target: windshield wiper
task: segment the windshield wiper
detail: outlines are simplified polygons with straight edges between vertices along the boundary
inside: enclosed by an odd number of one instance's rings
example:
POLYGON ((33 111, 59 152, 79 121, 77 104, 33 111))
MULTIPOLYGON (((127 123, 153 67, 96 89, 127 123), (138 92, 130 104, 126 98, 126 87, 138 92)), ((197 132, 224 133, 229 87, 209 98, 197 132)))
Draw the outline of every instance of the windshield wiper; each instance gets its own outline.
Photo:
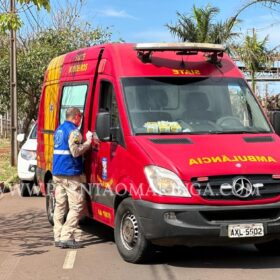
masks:
POLYGON ((227 130, 223 131, 201 131, 183 132, 161 132, 149 133, 145 132, 141 133, 135 133, 136 136, 141 135, 193 135, 218 134, 266 134, 273 133, 270 131, 252 130, 227 130))
POLYGON ((191 132, 169 132, 171 133, 167 132, 147 133, 135 133, 136 136, 141 135, 198 135, 211 134, 211 132, 207 131, 195 131, 191 132))
POLYGON ((214 134, 256 134, 267 133, 271 133, 270 131, 266 131, 250 130, 252 131, 248 130, 228 130, 224 131, 213 131, 209 133, 214 134))

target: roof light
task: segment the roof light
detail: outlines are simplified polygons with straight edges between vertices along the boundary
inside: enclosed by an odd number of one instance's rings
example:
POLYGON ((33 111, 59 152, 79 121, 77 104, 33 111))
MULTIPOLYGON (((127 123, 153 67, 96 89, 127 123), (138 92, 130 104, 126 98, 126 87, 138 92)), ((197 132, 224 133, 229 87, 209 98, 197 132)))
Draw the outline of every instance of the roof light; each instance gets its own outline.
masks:
POLYGON ((140 43, 135 45, 134 49, 137 51, 138 58, 144 63, 148 63, 152 62, 152 53, 154 52, 175 51, 177 55, 195 55, 198 51, 205 52, 205 56, 208 62, 219 65, 218 56, 222 57, 225 50, 223 46, 219 44, 199 43, 140 43))
POLYGON ((135 50, 140 51, 181 51, 186 50, 193 51, 214 52, 223 52, 226 50, 225 49, 222 45, 218 44, 202 43, 140 43, 135 45, 135 50))

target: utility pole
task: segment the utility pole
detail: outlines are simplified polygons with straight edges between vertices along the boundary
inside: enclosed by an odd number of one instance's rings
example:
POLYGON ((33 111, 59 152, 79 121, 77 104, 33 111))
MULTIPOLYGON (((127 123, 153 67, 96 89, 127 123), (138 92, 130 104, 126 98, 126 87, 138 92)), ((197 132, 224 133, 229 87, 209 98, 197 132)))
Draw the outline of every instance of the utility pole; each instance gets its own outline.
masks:
MULTIPOLYGON (((17 114, 17 76, 16 65, 17 67, 16 58, 16 31, 12 29, 10 31, 10 86, 11 108, 11 166, 16 166, 17 162, 17 154, 18 150, 17 137, 17 129, 18 125, 17 114)), ((10 13, 16 13, 15 0, 10 0, 10 13)))

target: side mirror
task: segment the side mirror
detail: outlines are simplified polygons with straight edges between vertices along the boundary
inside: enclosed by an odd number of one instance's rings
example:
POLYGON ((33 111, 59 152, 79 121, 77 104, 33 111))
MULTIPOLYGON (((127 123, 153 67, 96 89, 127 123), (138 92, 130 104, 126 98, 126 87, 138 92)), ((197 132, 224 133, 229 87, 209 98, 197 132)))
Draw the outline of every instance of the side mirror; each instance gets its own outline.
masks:
POLYGON ((17 141, 21 143, 22 142, 23 142, 25 138, 25 134, 18 134, 17 137, 17 141))
POLYGON ((106 141, 110 140, 110 116, 109 112, 101 112, 97 114, 96 128, 96 132, 98 136, 98 138, 102 141, 106 141))
POLYGON ((269 113, 269 117, 272 125, 276 133, 276 134, 280 135, 280 111, 270 111, 269 113))

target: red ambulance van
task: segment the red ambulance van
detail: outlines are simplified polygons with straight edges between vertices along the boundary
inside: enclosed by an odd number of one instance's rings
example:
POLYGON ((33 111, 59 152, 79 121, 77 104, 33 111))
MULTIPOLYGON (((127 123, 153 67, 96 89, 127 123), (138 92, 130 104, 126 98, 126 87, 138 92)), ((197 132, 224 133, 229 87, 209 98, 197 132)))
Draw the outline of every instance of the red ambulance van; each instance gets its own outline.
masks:
POLYGON ((201 245, 253 243, 262 252, 280 253, 280 141, 238 68, 225 52, 221 45, 189 43, 149 43, 143 44, 107 44, 78 50, 53 59, 47 69, 43 86, 38 119, 38 164, 37 173, 41 191, 46 195, 48 217, 51 222, 55 203, 51 188, 52 174, 53 135, 56 127, 64 121, 66 109, 71 106, 79 107, 84 116, 81 130, 84 136, 88 130, 96 132, 101 142, 99 149, 93 148, 85 155, 85 169, 88 185, 86 191, 88 195, 87 205, 93 219, 114 228, 116 245, 123 259, 129 262, 142 262, 148 257, 154 245, 171 246, 177 244, 192 246, 201 245))

